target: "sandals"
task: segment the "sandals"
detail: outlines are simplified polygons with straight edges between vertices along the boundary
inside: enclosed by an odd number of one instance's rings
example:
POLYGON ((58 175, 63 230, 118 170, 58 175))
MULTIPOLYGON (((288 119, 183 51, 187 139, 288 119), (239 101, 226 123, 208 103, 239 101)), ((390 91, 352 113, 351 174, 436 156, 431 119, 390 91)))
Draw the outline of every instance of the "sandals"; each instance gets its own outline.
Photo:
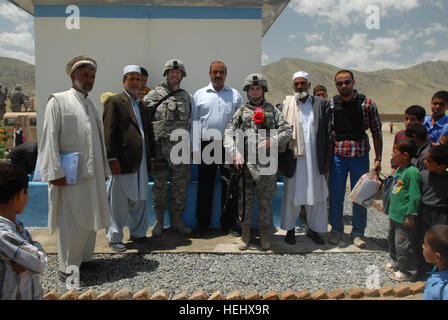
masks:
POLYGON ((393 272, 397 271, 397 269, 393 263, 387 263, 382 265, 382 269, 386 270, 387 271, 393 272))
POLYGON ((400 271, 396 271, 389 274, 388 275, 389 278, 395 281, 403 282, 404 281, 411 281, 412 279, 400 271))

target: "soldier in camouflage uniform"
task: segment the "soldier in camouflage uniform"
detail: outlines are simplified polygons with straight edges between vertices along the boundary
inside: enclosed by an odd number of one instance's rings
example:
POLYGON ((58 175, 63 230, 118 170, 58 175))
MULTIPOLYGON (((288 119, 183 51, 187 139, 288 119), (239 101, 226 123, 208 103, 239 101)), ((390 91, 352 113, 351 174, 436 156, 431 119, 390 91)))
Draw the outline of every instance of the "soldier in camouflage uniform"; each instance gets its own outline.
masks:
POLYGON ((171 226, 172 230, 185 234, 191 234, 191 229, 182 222, 181 217, 186 205, 188 184, 190 179, 190 141, 189 136, 191 107, 192 101, 191 95, 184 90, 180 88, 180 82, 186 75, 185 67, 180 60, 174 59, 166 62, 162 73, 167 82, 157 86, 145 96, 143 101, 149 109, 154 140, 153 145, 155 149, 155 159, 151 159, 154 164, 152 172, 154 183, 152 190, 153 207, 156 217, 156 222, 152 231, 152 237, 158 237, 162 234, 164 222, 164 215, 167 205, 168 181, 168 174, 171 174, 170 188, 171 192, 170 200, 171 226), (182 138, 182 157, 187 156, 187 161, 176 165, 169 156, 174 145, 178 145, 179 141, 170 141, 170 134, 177 129, 184 129, 187 136, 182 138))
MULTIPOLYGON (((260 74, 253 74, 246 77, 243 90, 247 92, 248 102, 236 112, 225 131, 224 144, 226 151, 232 153, 234 166, 239 170, 243 170, 242 178, 239 182, 238 210, 241 220, 242 236, 238 246, 240 250, 246 250, 249 244, 250 236, 250 229, 253 219, 254 200, 256 191, 258 199, 258 223, 260 227, 260 236, 261 246, 264 251, 270 249, 273 219, 272 208, 272 201, 277 191, 276 172, 277 168, 269 174, 263 173, 263 167, 257 156, 256 163, 251 163, 247 153, 250 144, 245 138, 244 151, 238 148, 239 144, 235 138, 235 130, 241 129, 245 134, 251 132, 258 137, 256 149, 266 148, 269 157, 269 150, 273 153, 277 151, 274 147, 276 143, 279 150, 284 150, 292 134, 292 129, 279 110, 271 104, 265 101, 264 94, 268 91, 267 80, 260 74), (261 108, 264 113, 264 122, 256 125, 255 114, 261 110, 256 108, 261 108), (259 129, 266 129, 266 138, 260 142, 259 129), (277 133, 269 130, 276 129, 277 133)), ((277 154, 272 154, 271 159, 277 159, 277 154)))
POLYGON ((14 112, 21 112, 22 106, 25 105, 25 104, 28 99, 26 95, 21 92, 22 86, 19 84, 17 84, 14 91, 9 95, 11 106, 11 111, 14 112))
POLYGON ((6 86, 4 90, 2 85, 0 82, 0 121, 3 117, 4 113, 6 113, 6 101, 8 94, 8 90, 6 86))

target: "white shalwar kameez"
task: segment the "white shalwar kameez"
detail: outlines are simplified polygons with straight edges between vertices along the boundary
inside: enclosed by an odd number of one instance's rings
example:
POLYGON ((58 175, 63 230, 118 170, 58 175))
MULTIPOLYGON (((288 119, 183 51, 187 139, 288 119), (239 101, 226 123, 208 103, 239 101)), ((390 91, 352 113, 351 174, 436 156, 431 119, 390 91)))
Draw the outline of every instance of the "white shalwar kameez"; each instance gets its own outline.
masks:
POLYGON ((112 175, 107 182, 107 189, 111 210, 111 226, 106 229, 106 235, 110 243, 118 243, 122 242, 123 236, 123 228, 128 221, 129 230, 131 235, 137 238, 144 237, 149 226, 148 217, 148 185, 147 158, 145 138, 139 108, 138 106, 139 102, 138 97, 135 101, 128 95, 138 122, 139 128, 141 133, 143 150, 141 163, 138 171, 134 173, 128 174, 112 175))
POLYGON ((294 229, 301 210, 301 205, 305 205, 307 216, 308 225, 311 230, 315 232, 327 232, 328 214, 327 206, 328 188, 325 176, 320 174, 317 162, 316 141, 316 135, 317 129, 315 125, 313 110, 311 102, 311 96, 304 104, 299 100, 297 112, 301 112, 305 150, 305 155, 297 158, 296 169, 293 178, 284 178, 284 189, 282 201, 281 220, 281 228, 284 230, 290 230, 294 229))
POLYGON ((80 161, 78 179, 77 183, 64 186, 56 186, 49 183, 49 230, 51 234, 56 229, 58 229, 58 250, 59 270, 65 272, 68 266, 80 266, 82 262, 92 260, 96 237, 96 231, 109 226, 109 206, 105 183, 105 179, 110 173, 106 157, 102 123, 93 103, 79 91, 72 89, 63 93, 54 94, 47 105, 41 142, 39 146, 40 152, 40 165, 42 176, 42 181, 50 181, 65 177, 60 162, 60 152, 80 152, 80 161))

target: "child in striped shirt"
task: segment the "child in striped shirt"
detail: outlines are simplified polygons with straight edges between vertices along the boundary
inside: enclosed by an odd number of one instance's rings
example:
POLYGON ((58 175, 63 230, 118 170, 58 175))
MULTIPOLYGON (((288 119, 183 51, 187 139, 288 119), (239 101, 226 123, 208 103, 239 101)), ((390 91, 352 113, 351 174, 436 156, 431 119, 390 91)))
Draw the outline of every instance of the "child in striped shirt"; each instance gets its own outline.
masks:
POLYGON ((29 233, 21 222, 16 220, 16 215, 22 213, 28 201, 28 175, 20 168, 10 164, 0 164, 0 300, 38 300, 42 299, 42 288, 37 275, 43 273, 47 260, 46 253, 38 242, 34 241, 29 233))

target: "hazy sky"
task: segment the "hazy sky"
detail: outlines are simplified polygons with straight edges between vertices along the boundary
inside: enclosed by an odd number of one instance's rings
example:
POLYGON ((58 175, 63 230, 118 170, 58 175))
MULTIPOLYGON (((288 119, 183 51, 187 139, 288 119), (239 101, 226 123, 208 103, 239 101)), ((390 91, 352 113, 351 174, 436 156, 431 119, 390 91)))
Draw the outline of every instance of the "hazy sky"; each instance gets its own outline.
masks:
MULTIPOLYGON (((440 60, 448 61, 448 0, 292 0, 264 37, 262 45, 263 64, 272 63, 284 57, 289 57, 324 62, 343 68, 348 68, 364 71, 371 71, 387 68, 405 68, 422 62, 440 60)), ((34 38, 33 17, 4 0, 0 0, 0 56, 12 57, 34 64, 34 38)))

